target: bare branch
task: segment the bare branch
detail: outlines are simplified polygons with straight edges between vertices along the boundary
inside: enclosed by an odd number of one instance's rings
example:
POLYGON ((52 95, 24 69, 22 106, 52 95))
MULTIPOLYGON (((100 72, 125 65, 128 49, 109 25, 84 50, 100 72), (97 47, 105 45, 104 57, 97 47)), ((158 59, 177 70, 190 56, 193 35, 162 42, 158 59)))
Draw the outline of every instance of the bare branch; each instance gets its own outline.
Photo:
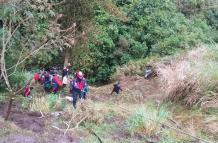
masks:
POLYGON ((71 123, 73 120, 78 114, 77 114, 73 116, 69 122, 68 124, 67 122, 67 126, 68 126, 64 133, 64 136, 66 134, 70 127, 71 123))
POLYGON ((29 54, 25 57, 24 57, 22 61, 21 61, 9 68, 6 70, 9 70, 21 64, 25 61, 31 56, 38 53, 44 46, 48 43, 49 39, 46 39, 41 45, 29 54))
MULTIPOLYGON (((83 117, 79 122, 78 122, 74 128, 74 129, 79 127, 79 126, 84 120, 88 118, 88 116, 83 117)), ((71 120, 68 125, 67 129, 64 131, 64 134, 65 136, 70 127, 70 125, 72 121, 73 120, 71 120)), ((74 118, 73 117, 73 119, 74 119, 74 118)))
POLYGON ((5 29, 7 20, 3 25, 3 31, 2 44, 1 57, 0 61, 1 65, 1 72, 2 76, 4 79, 7 86, 8 91, 11 93, 13 92, 8 78, 7 73, 6 67, 5 64, 5 54, 6 50, 5 35, 5 29))
MULTIPOLYGON (((72 26, 66 29, 62 30, 59 31, 61 32, 68 32, 77 26, 75 25, 77 24, 73 23, 72 26)), ((74 31, 72 32, 75 32, 75 28, 74 31)))
MULTIPOLYGON (((17 69, 18 64, 16 64, 14 71, 9 75, 7 76, 9 77, 13 75, 13 73, 14 75, 17 69)), ((19 63, 22 57, 22 54, 24 49, 23 47, 21 52, 17 63, 19 63)))
POLYGON ((11 28, 12 28, 10 25, 10 33, 9 31, 10 35, 7 39, 5 44, 7 48, 7 45, 10 41, 11 39, 14 35, 18 28, 20 27, 21 23, 23 23, 31 18, 26 18, 26 19, 22 21, 17 25, 13 31, 12 33, 11 30, 12 32, 11 28))
POLYGON ((70 128, 64 129, 62 129, 56 126, 51 126, 54 128, 65 133, 66 134, 65 132, 67 131, 71 131, 74 130, 79 127, 79 126, 84 120, 88 118, 88 116, 83 117, 80 121, 79 121, 75 127, 68 129, 70 128))
POLYGON ((40 109, 41 117, 38 118, 41 118, 45 117, 41 110, 40 109))
POLYGON ((66 0, 64 0, 58 3, 52 4, 50 5, 52 6, 58 6, 63 4, 66 3, 66 0))

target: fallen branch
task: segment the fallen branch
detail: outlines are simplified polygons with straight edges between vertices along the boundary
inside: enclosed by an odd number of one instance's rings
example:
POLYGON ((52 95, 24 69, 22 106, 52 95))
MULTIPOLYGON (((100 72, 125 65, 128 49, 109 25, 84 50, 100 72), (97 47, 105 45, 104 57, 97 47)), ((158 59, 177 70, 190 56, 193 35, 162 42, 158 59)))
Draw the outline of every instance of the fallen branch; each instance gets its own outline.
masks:
MULTIPOLYGON (((72 128, 68 128, 70 127, 70 123, 66 123, 64 124, 68 125, 67 129, 62 129, 56 126, 51 126, 54 128, 60 131, 64 132, 64 136, 67 132, 68 131, 72 131, 79 127, 79 126, 82 122, 88 118, 88 116, 86 116, 80 120, 76 125, 76 126, 72 128)), ((73 118, 73 116, 70 121, 71 123, 73 118)), ((74 117, 75 117, 75 116, 74 115, 74 117)))
POLYGON ((167 119, 176 124, 177 128, 182 129, 182 127, 178 124, 180 123, 178 123, 174 120, 170 118, 167 119))
POLYGON ((45 117, 43 113, 41 111, 40 109, 41 117, 38 118, 42 118, 45 117))
POLYGON ((70 123, 64 123, 67 124, 68 127, 67 128, 64 133, 64 136, 66 134, 70 127, 72 120, 79 114, 77 114, 73 116, 69 122, 70 123))
POLYGON ((18 62, 14 65, 7 69, 5 70, 7 71, 23 63, 24 62, 30 57, 38 53, 49 41, 49 39, 45 39, 43 43, 42 41, 42 44, 37 47, 36 49, 31 52, 25 57, 20 61, 18 62))

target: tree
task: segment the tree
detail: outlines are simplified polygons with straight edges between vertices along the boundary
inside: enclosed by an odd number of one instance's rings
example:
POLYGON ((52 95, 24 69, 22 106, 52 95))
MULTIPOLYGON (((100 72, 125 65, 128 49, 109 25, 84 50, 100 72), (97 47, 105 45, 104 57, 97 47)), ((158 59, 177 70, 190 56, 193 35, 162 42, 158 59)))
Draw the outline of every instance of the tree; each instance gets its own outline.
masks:
MULTIPOLYGON (((10 103, 12 104, 13 99, 22 89, 22 85, 18 83, 22 81, 15 81, 14 85, 11 79, 14 75, 15 77, 20 70, 21 72, 22 66, 26 60, 32 58, 42 50, 51 50, 57 47, 61 44, 60 33, 61 31, 60 26, 57 22, 59 15, 55 13, 54 8, 57 4, 49 2, 46 0, 39 0, 35 1, 29 0, 15 0, 5 4, 0 7, 0 19, 2 23, 0 30, 1 41, 0 54, 1 52, 0 59, 1 83, 5 84, 7 89, 11 96, 10 103)), ((7 119, 9 115, 11 106, 9 106, 6 118, 7 119)))
POLYGON ((75 1, 70 0, 66 0, 66 1, 63 5, 59 10, 63 15, 58 21, 63 29, 69 29, 65 31, 62 31, 64 42, 63 56, 64 60, 64 65, 65 65, 71 60, 75 60, 77 55, 80 55, 80 52, 83 51, 82 46, 80 46, 87 42, 84 38, 85 38, 87 33, 88 33, 93 30, 92 29, 93 24, 91 20, 92 20, 93 14, 93 10, 92 10, 95 0, 73 0, 75 1))

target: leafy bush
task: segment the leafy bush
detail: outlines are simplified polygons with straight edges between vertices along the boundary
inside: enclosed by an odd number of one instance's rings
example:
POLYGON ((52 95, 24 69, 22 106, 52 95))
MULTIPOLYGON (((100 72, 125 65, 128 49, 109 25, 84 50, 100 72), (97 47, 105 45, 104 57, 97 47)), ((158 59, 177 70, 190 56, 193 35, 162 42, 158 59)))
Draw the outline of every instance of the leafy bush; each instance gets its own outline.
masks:
MULTIPOLYGON (((72 22, 76 21, 78 30, 76 33, 77 34, 83 31, 91 31, 87 36, 88 40, 83 41, 79 38, 76 42, 76 46, 71 49, 71 61, 74 65, 72 70, 80 70, 84 71, 91 82, 95 82, 99 83, 109 81, 111 75, 116 72, 116 67, 121 66, 131 61, 142 59, 151 55, 162 56, 174 54, 176 51, 194 46, 202 42, 211 42, 209 33, 211 29, 210 26, 217 29, 217 10, 201 11, 206 1, 186 0, 180 0, 182 6, 178 5, 178 1, 168 0, 134 0, 136 1, 127 0, 93 1, 85 1, 78 0, 74 2, 68 0, 68 4, 61 7, 57 7, 57 11, 63 12, 65 16, 60 22, 62 28, 71 26, 72 22), (190 8, 194 13, 189 13, 190 8), (196 9, 201 12, 195 12, 196 9)), ((28 60, 25 64, 26 67, 36 66, 40 67, 53 64, 62 64, 65 50, 62 49, 63 41, 59 38, 48 43, 46 48, 51 49, 51 50, 41 52, 36 56, 28 60)), ((50 20, 46 17, 51 17, 54 11, 46 9, 37 11, 33 11, 31 7, 29 11, 24 11, 24 15, 31 16, 36 16, 36 21, 33 21, 35 26, 33 38, 29 40, 30 47, 35 44, 37 45, 33 39, 37 41, 45 35, 52 37, 53 32, 48 32, 52 26, 50 27, 50 20)), ((25 43, 16 40, 12 42, 13 50, 8 53, 6 60, 9 67, 18 60, 18 58, 15 53, 19 52, 25 43)), ((30 28, 19 28, 16 34, 17 38, 27 38, 21 35, 31 35, 30 28)), ((217 36, 216 33, 213 37, 216 42, 217 36)))
POLYGON ((60 98, 57 94, 50 94, 47 98, 47 103, 48 101, 49 108, 51 111, 56 110, 54 111, 59 110, 63 110, 65 108, 65 104, 64 100, 60 98))
POLYGON ((92 82, 104 82, 109 80, 111 75, 116 72, 115 68, 125 64, 133 60, 143 59, 145 57, 151 55, 156 55, 161 56, 170 55, 181 49, 185 49, 194 46, 201 42, 207 42, 211 39, 207 37, 211 28, 207 25, 207 21, 202 19, 199 15, 191 19, 188 18, 178 10, 174 1, 163 0, 157 0, 151 1, 147 0, 129 1, 123 1, 116 0, 112 1, 127 15, 127 20, 122 20, 105 10, 105 8, 99 5, 94 7, 95 23, 99 31, 91 35, 92 39, 89 43, 89 54, 86 58, 85 64, 81 64, 77 67, 82 67, 90 78, 92 82))
POLYGON ((9 77, 10 82, 13 88, 16 89, 20 88, 25 86, 27 78, 25 74, 25 73, 17 71, 9 77))

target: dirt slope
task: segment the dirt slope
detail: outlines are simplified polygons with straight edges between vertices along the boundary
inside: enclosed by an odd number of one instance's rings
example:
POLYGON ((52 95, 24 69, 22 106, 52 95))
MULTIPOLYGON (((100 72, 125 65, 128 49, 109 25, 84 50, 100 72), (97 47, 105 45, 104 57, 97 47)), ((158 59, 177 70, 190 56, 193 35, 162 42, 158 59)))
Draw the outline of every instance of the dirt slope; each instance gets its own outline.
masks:
POLYGON ((117 96, 118 98, 133 99, 134 97, 134 100, 130 100, 129 102, 134 102, 135 99, 137 99, 143 102, 153 100, 158 101, 158 102, 163 100, 166 97, 164 93, 161 89, 161 85, 159 85, 158 78, 156 78, 149 80, 144 79, 144 77, 137 76, 133 76, 131 77, 125 77, 120 80, 121 85, 123 90, 120 95, 115 96, 117 95, 115 93, 112 95, 110 95, 111 92, 113 88, 113 83, 99 87, 91 87, 90 95, 89 95, 91 99, 101 99, 101 98, 105 100, 117 100, 117 96))
MULTIPOLYGON (((14 105, 12 114, 11 115, 9 121, 13 122, 18 129, 19 130, 23 130, 31 133, 29 134, 16 132, 6 136, 2 138, 0 137, 0 143, 4 143, 8 141, 11 143, 28 142, 33 143, 41 141, 42 142, 46 141, 47 142, 61 142, 72 143, 81 142, 81 136, 71 136, 73 135, 65 136, 60 132, 53 129, 49 129, 46 127, 53 119, 50 117, 44 118, 40 118, 41 114, 36 112, 37 113, 21 112, 19 110, 19 104, 14 105), (40 139, 40 136, 42 136, 47 139, 40 139), (43 135, 44 134, 49 133, 48 137, 43 135), (35 133, 38 136, 34 136, 35 133)), ((118 102, 116 101, 123 102, 132 103, 145 102, 149 100, 161 100, 165 97, 161 94, 160 87, 157 79, 153 79, 149 81, 144 79, 143 77, 139 77, 135 76, 136 77, 127 77, 123 78, 120 82, 123 90, 120 95, 115 95, 117 94, 110 95, 113 87, 113 83, 99 87, 91 87, 90 93, 88 98, 94 102, 101 103, 105 103, 105 107, 108 102, 118 102)), ((0 117, 4 115, 6 110, 7 104, 1 102, 0 107, 0 117)), ((111 133, 114 137, 120 140, 120 136, 118 131, 118 133, 111 133)), ((121 118, 118 117, 116 120, 123 124, 121 118)), ((105 122, 115 122, 109 120, 105 122)), ((121 135, 125 137, 127 136, 121 135)), ((3 120, 2 123, 3 126, 3 120)), ((110 119, 113 120, 115 119, 110 119)))

